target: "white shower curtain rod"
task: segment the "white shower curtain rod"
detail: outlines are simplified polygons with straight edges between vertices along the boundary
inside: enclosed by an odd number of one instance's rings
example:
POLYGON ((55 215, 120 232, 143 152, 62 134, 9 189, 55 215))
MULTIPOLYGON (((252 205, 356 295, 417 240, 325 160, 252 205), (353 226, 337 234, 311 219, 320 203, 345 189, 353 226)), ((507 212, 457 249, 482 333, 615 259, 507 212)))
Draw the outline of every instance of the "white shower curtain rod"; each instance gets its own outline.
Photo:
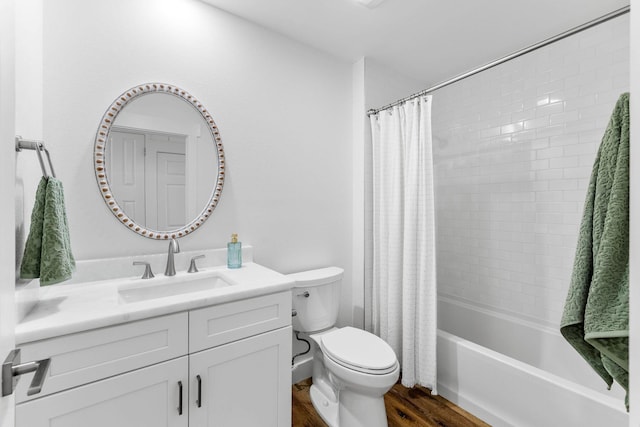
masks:
POLYGON ((622 15, 630 11, 630 6, 626 6, 581 25, 525 48, 472 70, 459 75, 414 94, 377 109, 369 109, 366 115, 370 116, 390 108, 427 94, 481 72, 528 53, 597 25, 622 15))

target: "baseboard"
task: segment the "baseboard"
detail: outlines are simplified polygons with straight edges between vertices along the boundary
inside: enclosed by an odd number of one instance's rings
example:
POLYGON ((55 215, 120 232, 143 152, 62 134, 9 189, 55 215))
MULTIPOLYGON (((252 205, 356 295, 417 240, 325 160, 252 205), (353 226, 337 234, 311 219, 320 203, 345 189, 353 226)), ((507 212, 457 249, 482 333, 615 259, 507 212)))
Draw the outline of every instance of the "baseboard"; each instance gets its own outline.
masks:
POLYGON ((313 370, 313 357, 310 353, 297 358, 292 368, 292 385, 311 377, 313 370))

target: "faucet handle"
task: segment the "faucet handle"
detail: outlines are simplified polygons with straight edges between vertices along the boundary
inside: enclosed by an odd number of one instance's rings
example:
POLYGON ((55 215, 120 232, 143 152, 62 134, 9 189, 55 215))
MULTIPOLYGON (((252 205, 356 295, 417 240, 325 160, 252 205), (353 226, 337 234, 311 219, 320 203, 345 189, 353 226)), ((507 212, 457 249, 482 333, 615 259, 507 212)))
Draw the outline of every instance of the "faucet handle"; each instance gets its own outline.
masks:
POLYGON ((147 279, 154 278, 154 275, 151 269, 151 266, 149 262, 143 261, 135 261, 134 260, 133 265, 146 265, 145 270, 142 279, 147 279))
POLYGON ((194 273, 198 272, 198 270, 196 264, 196 260, 198 259, 205 258, 205 255, 199 255, 191 258, 190 265, 189 270, 188 268, 188 273, 194 273))

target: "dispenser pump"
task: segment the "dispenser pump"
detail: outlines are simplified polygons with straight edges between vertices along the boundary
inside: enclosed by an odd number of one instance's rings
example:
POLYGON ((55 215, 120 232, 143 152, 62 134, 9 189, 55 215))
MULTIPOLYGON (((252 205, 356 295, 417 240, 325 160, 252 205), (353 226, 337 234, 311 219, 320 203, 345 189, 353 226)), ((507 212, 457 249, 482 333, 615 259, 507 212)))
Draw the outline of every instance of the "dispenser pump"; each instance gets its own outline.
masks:
POLYGON ((228 268, 233 269, 241 268, 242 264, 242 244, 238 240, 238 235, 234 233, 231 236, 231 241, 227 245, 227 264, 228 268))

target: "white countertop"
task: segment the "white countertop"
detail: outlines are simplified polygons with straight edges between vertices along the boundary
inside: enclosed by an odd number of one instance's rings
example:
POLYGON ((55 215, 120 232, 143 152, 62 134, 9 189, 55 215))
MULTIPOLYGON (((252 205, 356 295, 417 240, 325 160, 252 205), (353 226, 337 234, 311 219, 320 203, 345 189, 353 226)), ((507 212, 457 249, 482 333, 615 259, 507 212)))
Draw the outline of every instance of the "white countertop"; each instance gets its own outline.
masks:
POLYGON ((40 288, 39 300, 35 306, 16 327, 16 341, 18 345, 30 342, 88 330, 158 316, 284 291, 292 289, 293 282, 284 275, 254 263, 244 263, 241 269, 229 269, 223 266, 203 268, 201 273, 189 274, 181 271, 172 277, 159 277, 147 280, 136 278, 90 282, 40 288), (186 280, 193 280, 199 274, 209 275, 218 272, 234 285, 135 302, 123 302, 118 290, 124 283, 144 286, 151 285, 152 281, 175 282, 176 287, 186 280))

